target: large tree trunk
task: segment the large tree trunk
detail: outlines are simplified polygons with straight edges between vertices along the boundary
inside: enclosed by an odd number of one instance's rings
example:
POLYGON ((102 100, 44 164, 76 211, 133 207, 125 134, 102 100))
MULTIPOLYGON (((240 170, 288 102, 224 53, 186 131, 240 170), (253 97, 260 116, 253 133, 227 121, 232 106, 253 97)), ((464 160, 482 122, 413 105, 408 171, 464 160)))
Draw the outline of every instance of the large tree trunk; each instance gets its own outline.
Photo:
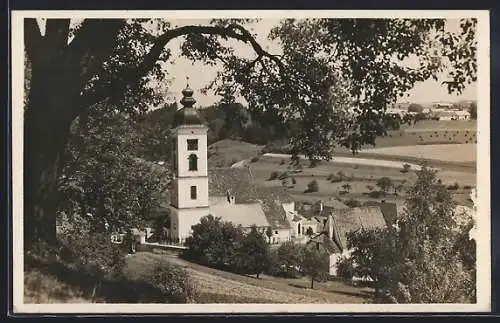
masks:
POLYGON ((32 76, 28 104, 25 110, 24 128, 24 240, 28 248, 33 243, 40 240, 54 245, 56 241, 56 216, 58 201, 58 181, 63 163, 63 157, 67 142, 72 120, 70 106, 72 92, 70 80, 66 76, 62 63, 51 60, 47 60, 40 64, 33 64, 32 76))

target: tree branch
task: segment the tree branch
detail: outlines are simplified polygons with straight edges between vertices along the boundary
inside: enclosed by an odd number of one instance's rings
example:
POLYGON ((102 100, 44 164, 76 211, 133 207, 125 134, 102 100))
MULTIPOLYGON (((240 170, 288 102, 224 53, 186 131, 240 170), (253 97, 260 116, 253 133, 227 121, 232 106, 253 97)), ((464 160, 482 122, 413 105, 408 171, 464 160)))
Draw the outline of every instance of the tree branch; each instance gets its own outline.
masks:
POLYGON ((179 27, 168 31, 156 38, 153 46, 136 68, 131 69, 123 73, 120 78, 120 85, 112 82, 103 87, 87 93, 81 96, 80 104, 81 108, 98 102, 119 92, 128 86, 135 87, 141 78, 145 76, 154 66, 168 42, 173 39, 182 36, 192 34, 199 34, 218 35, 225 39, 232 38, 250 44, 260 59, 263 57, 267 57, 278 65, 281 70, 285 68, 277 55, 273 55, 264 50, 251 34, 242 26, 236 24, 232 24, 226 27, 220 26, 196 26, 192 25, 179 27))

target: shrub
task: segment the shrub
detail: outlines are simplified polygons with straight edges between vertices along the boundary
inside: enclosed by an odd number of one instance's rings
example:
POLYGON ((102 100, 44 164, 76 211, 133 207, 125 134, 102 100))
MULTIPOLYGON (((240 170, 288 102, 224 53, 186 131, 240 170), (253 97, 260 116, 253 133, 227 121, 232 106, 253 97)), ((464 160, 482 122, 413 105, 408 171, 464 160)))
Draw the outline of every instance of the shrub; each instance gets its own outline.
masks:
POLYGON ((347 281, 351 281, 354 276, 355 272, 355 269, 353 264, 352 259, 345 257, 338 259, 337 266, 337 277, 347 281))
POLYGON ((292 184, 296 184, 296 180, 295 177, 292 177, 292 184))
POLYGON ((279 173, 275 171, 273 171, 270 175, 270 176, 268 180, 273 180, 278 179, 279 175, 279 173))
POLYGON ((333 175, 330 180, 331 183, 339 183, 343 181, 343 178, 339 177, 340 176, 335 176, 333 175))
POLYGON ((280 164, 280 165, 284 165, 285 163, 285 159, 281 159, 280 164))
POLYGON ((100 291, 102 284, 105 280, 112 279, 120 276, 125 262, 125 257, 124 246, 111 243, 110 236, 105 233, 96 233, 90 234, 85 232, 61 235, 60 240, 63 246, 61 248, 61 258, 65 260, 73 269, 83 273, 82 279, 88 279, 86 285, 92 286, 91 298, 94 298, 100 291))
POLYGON ((257 156, 255 156, 251 158, 250 162, 253 163, 257 162, 259 161, 261 156, 259 155, 257 156))
POLYGON ((375 198, 380 198, 383 194, 383 192, 379 191, 371 191, 369 194, 370 197, 375 198))
POLYGON ((459 186, 457 182, 456 182, 452 185, 447 186, 447 189, 450 190, 458 190, 459 186))
POLYGON ((327 178, 325 178, 329 181, 331 181, 333 179, 334 175, 333 174, 329 174, 327 178))
POLYGON ((198 292, 194 284, 186 271, 180 267, 174 266, 165 262, 160 262, 155 265, 149 277, 145 277, 145 281, 149 282, 152 285, 159 289, 165 299, 165 303, 189 303, 196 299, 198 292))
POLYGON ((411 167, 409 164, 405 163, 404 165, 403 163, 403 170, 402 168, 401 173, 408 173, 410 171, 411 167))
POLYGON ((462 187, 467 190, 473 189, 472 188, 472 186, 470 185, 466 185, 462 187))
POLYGON ((319 190, 319 186, 316 180, 313 180, 307 184, 307 188, 305 192, 307 193, 314 192, 318 192, 319 190))
POLYGON ((282 180, 283 180, 289 177, 289 176, 288 172, 283 172, 279 175, 279 179, 282 180))
POLYGON ((358 200, 351 198, 348 200, 344 201, 344 204, 350 207, 351 208, 357 207, 361 206, 361 202, 358 200))

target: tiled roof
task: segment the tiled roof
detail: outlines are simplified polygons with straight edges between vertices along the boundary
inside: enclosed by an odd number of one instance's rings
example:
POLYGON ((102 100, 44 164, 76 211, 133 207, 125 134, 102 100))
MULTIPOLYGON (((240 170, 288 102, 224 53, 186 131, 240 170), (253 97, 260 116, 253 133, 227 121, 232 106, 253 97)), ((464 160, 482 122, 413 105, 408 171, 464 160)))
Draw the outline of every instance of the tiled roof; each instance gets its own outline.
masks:
POLYGON ((338 210, 332 213, 335 235, 334 233, 334 238, 342 249, 347 249, 347 233, 363 229, 369 229, 386 228, 386 222, 380 207, 372 206, 365 206, 363 207, 359 207, 342 210, 338 210))
POLYGON ((343 202, 336 198, 332 198, 323 202, 324 208, 333 209, 348 209, 349 207, 343 203, 343 202))
POLYGON ((235 195, 235 199, 236 203, 245 203, 255 201, 255 188, 252 182, 251 175, 248 168, 243 167, 241 168, 213 168, 208 171, 209 177, 209 196, 226 196, 228 190, 235 195))
POLYGON ((240 225, 245 228, 251 227, 253 225, 260 227, 266 227, 270 225, 263 210, 261 205, 258 203, 230 204, 228 203, 216 203, 209 206, 210 212, 216 217, 220 217, 224 221, 231 222, 236 225, 240 225))
MULTIPOLYGON (((234 195, 236 204, 260 203, 269 224, 274 228, 289 228, 289 224, 286 220, 286 215, 281 203, 293 202, 293 200, 289 193, 282 187, 258 187, 254 184, 249 167, 228 167, 226 168, 212 168, 208 170, 209 190, 209 197, 212 203, 217 199, 226 201, 227 193, 228 189, 234 195)), ((164 193, 162 199, 162 206, 165 207, 170 203, 169 193, 164 193)))
POLYGON ((379 204, 381 210, 387 225, 389 226, 395 224, 398 213, 397 206, 395 203, 392 203, 384 202, 379 204))
POLYGON ((256 193, 257 193, 259 199, 265 198, 268 199, 272 200, 277 201, 280 203, 289 203, 294 201, 294 200, 290 194, 284 187, 280 185, 281 186, 259 186, 256 193))

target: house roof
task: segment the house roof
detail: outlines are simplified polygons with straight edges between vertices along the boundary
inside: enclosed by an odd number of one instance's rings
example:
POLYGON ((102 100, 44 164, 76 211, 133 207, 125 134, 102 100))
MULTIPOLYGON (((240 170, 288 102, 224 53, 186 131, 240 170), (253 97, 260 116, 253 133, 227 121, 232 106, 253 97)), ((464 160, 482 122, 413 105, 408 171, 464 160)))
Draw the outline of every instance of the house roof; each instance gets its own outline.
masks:
POLYGON ((311 237, 307 243, 307 244, 318 243, 330 254, 339 253, 341 253, 341 249, 336 242, 330 239, 329 239, 328 235, 322 232, 311 237))
POLYGON ((335 234, 334 235, 334 239, 342 249, 347 249, 347 233, 363 229, 371 229, 386 228, 386 221, 380 208, 376 206, 365 206, 363 207, 359 207, 342 210, 338 210, 332 213, 335 234))
POLYGON ((333 209, 348 209, 349 207, 340 200, 336 198, 332 198, 324 202, 323 203, 324 208, 333 209))
POLYGON ((245 203, 241 204, 219 203, 214 203, 209 206, 210 212, 214 214, 215 217, 220 217, 224 221, 232 222, 236 225, 240 225, 245 228, 254 225, 258 227, 266 227, 270 225, 267 219, 262 207, 260 203, 245 203))
POLYGON ((398 214, 397 205, 394 203, 383 202, 379 204, 379 205, 387 225, 389 226, 395 224, 397 217, 398 214))

